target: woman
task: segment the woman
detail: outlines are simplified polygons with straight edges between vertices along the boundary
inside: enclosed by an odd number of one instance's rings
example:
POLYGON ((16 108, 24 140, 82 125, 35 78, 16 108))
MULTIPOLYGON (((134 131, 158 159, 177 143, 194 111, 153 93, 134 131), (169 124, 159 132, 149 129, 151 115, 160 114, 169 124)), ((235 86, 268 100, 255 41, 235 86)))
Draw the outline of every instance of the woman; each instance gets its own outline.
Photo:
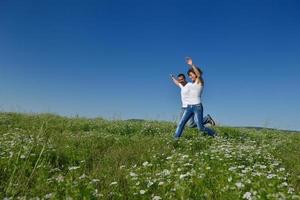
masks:
MULTIPOLYGON (((214 137, 216 134, 212 129, 208 128, 203 125, 203 107, 201 101, 201 95, 203 90, 204 82, 202 76, 202 71, 193 64, 192 59, 193 58, 187 57, 186 59, 186 63, 191 67, 188 71, 188 75, 189 77, 192 81, 192 83, 188 84, 188 92, 186 100, 187 106, 178 124, 175 134, 175 138, 178 139, 182 134, 185 125, 191 116, 194 114, 194 116, 195 122, 199 131, 202 131, 211 136, 214 137)), ((179 82, 174 81, 179 87, 183 87, 182 86, 179 82)))

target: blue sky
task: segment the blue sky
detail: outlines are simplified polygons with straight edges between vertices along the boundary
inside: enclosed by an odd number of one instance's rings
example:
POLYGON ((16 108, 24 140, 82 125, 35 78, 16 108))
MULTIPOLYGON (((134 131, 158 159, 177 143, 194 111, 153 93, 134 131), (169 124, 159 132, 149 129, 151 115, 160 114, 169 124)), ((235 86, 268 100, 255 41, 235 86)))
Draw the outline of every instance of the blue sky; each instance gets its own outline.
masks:
POLYGON ((194 57, 194 62, 202 68, 206 82, 203 98, 205 113, 210 113, 220 124, 235 126, 262 126, 300 130, 300 78, 300 2, 296 0, 224 1, 201 0, 197 1, 156 1, 125 0, 115 1, 109 0, 95 1, 61 0, 18 0, 14 1, 0 0, 0 110, 5 111, 32 112, 50 112, 64 115, 94 117, 99 116, 111 119, 139 118, 165 120, 175 120, 181 107, 179 89, 174 86, 168 77, 170 73, 176 74, 187 71, 183 58, 188 55, 194 57))

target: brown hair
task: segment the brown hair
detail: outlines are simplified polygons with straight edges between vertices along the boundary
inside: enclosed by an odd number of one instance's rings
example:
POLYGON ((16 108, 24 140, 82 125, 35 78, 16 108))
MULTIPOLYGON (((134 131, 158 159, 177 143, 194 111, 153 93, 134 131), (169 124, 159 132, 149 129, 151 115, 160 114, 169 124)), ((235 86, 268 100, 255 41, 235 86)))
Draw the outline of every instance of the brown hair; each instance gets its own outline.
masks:
MULTIPOLYGON (((202 76, 203 74, 202 70, 200 68, 196 67, 200 74, 200 77, 197 77, 201 84, 204 85, 204 81, 202 76)), ((187 73, 188 76, 191 72, 192 73, 196 75, 195 71, 191 68, 190 68, 187 73)))

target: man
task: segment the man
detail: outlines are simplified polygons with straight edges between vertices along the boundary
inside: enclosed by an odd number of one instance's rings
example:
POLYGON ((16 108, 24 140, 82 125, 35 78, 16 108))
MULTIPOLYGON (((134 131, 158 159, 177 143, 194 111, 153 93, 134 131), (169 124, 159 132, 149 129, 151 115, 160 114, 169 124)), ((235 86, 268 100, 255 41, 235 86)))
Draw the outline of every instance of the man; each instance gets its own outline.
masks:
MULTIPOLYGON (((190 83, 187 82, 184 74, 179 74, 177 77, 177 81, 176 79, 172 74, 171 77, 174 83, 176 84, 178 83, 182 85, 181 90, 181 96, 182 106, 179 119, 181 119, 182 116, 184 112, 187 107, 186 98, 188 94, 190 83)), ((203 125, 210 124, 213 126, 215 125, 215 123, 211 116, 209 114, 203 118, 203 125)), ((196 122, 195 124, 194 116, 192 116, 188 121, 186 124, 188 127, 193 128, 197 127, 196 122)))

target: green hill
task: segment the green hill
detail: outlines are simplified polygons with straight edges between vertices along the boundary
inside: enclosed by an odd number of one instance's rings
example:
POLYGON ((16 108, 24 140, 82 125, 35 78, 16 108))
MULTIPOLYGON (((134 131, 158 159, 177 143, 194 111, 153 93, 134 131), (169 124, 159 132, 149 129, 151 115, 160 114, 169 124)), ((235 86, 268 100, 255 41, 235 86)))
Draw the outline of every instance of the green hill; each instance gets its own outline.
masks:
POLYGON ((0 113, 0 199, 97 199, 223 199, 300 199, 300 134, 275 130, 220 127, 215 128, 219 135, 215 138, 211 138, 198 133, 197 129, 186 129, 182 137, 177 143, 172 137, 175 130, 175 124, 166 122, 134 120, 124 121, 110 121, 99 118, 94 119, 78 118, 69 118, 48 114, 36 114, 0 113))

